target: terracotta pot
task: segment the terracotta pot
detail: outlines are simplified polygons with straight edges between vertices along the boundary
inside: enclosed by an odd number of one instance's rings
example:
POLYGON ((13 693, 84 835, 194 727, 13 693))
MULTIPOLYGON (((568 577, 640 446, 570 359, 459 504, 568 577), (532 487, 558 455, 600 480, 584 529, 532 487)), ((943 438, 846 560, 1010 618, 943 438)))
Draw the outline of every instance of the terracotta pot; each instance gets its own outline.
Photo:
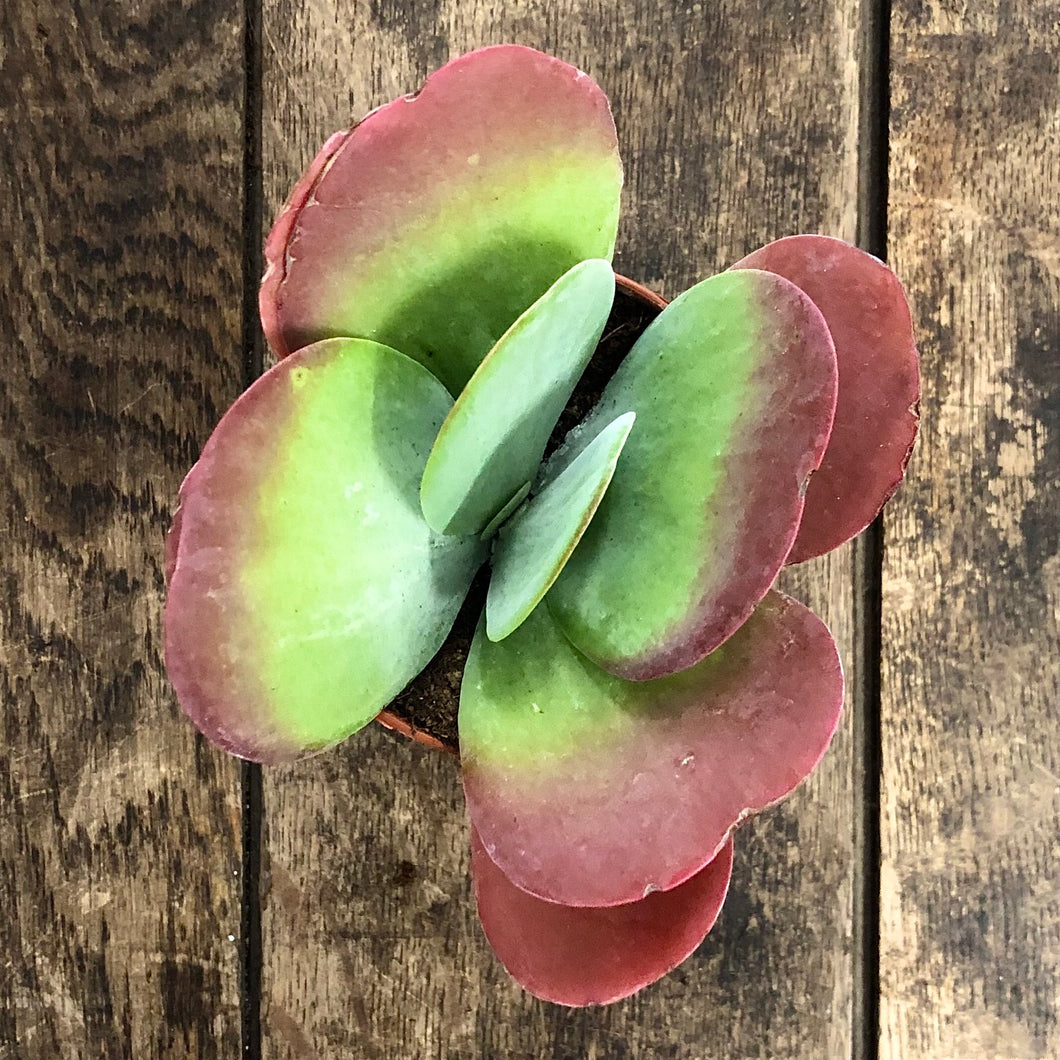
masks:
MULTIPOLYGON (((446 642, 424 670, 376 719, 381 725, 429 747, 457 756, 456 717, 459 695, 459 680, 475 628, 484 606, 488 575, 480 572, 446 642)), ((632 345, 651 321, 668 304, 664 298, 639 283, 616 274, 616 299, 600 343, 554 432, 550 448, 565 436, 568 430, 581 420, 597 400, 604 386, 632 345)))

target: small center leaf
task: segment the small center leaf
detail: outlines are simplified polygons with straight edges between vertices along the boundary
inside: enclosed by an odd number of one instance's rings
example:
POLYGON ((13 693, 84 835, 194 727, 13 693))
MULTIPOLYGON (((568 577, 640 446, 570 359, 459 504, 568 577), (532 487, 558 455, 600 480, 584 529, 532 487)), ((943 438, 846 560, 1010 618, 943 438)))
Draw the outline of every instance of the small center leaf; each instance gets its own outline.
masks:
POLYGON ((596 436, 561 473, 530 501, 499 536, 494 553, 494 568, 486 603, 486 629, 488 638, 495 642, 506 638, 526 619, 557 578, 595 513, 613 476, 618 460, 635 420, 635 413, 629 412, 615 419, 596 436))

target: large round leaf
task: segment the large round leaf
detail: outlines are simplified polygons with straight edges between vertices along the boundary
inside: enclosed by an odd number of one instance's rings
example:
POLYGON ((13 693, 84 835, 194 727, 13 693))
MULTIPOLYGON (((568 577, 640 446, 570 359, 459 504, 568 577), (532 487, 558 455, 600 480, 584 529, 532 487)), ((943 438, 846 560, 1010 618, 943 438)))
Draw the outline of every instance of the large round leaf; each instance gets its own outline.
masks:
POLYGON ((603 908, 572 907, 544 901, 516 888, 489 857, 476 831, 472 829, 472 876, 480 920, 488 940, 507 970, 520 985, 541 999, 569 1006, 608 1004, 629 995, 660 978, 690 955, 713 927, 724 901, 733 867, 731 840, 707 866, 673 890, 654 893, 633 903, 603 908))
POLYGON ((332 136, 295 189, 266 243, 267 269, 260 296, 261 316, 271 347, 280 355, 323 337, 352 334, 385 342, 427 365, 456 394, 509 325, 561 275, 582 259, 611 257, 616 232, 622 176, 615 131, 606 97, 589 77, 564 62, 524 47, 507 45, 474 51, 453 61, 430 77, 419 92, 376 109, 348 132, 332 136))
POLYGON ((453 622, 483 551, 476 539, 441 538, 427 527, 419 508, 418 483, 435 434, 452 404, 448 393, 428 371, 395 351, 368 341, 344 339, 309 346, 264 374, 232 407, 215 430, 185 482, 168 550, 171 575, 165 620, 167 668, 183 708, 207 736, 234 754, 260 761, 284 760, 331 745, 371 720, 438 650, 453 622))
POLYGON ((637 420, 610 487, 582 540, 545 600, 573 643, 607 670, 630 679, 652 679, 692 665, 734 633, 771 586, 788 553, 798 527, 807 480, 820 461, 829 434, 836 397, 835 355, 825 322, 809 298, 790 282, 762 271, 720 274, 697 285, 672 302, 644 332, 605 390, 592 422, 606 423, 619 413, 634 410, 637 420))
POLYGON ((799 562, 832 550, 868 526, 901 481, 918 430, 919 370, 910 312, 900 281, 886 265, 867 253, 839 239, 818 235, 800 235, 777 240, 742 259, 733 267, 766 270, 787 278, 805 291, 823 313, 834 340, 838 366, 838 398, 833 429, 822 464, 810 480, 799 530, 787 562, 799 562))
POLYGON ((739 820, 778 801, 814 768, 829 743, 840 714, 843 680, 835 645, 825 625, 804 606, 773 592, 734 636, 694 668, 651 682, 630 682, 605 673, 573 648, 544 608, 539 608, 506 640, 490 643, 480 625, 465 669, 459 713, 460 743, 468 811, 491 857, 516 886, 548 901, 587 906, 623 904, 678 885, 714 858, 739 820))

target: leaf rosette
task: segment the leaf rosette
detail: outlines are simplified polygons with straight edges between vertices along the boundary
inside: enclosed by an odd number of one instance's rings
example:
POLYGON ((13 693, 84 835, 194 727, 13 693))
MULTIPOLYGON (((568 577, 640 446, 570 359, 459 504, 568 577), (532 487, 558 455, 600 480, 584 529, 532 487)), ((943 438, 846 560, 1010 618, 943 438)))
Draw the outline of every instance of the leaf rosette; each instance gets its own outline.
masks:
POLYGON ((166 661, 182 707, 209 738, 237 756, 273 764, 330 747, 377 717, 440 650, 479 570, 489 565, 489 588, 463 673, 458 722, 476 898, 486 935, 515 978, 534 994, 569 1006, 615 1001, 663 975, 699 945, 717 917, 729 882, 735 826, 788 794, 819 762, 838 724, 844 684, 836 646, 821 620, 773 587, 783 565, 833 549, 868 524, 902 476, 916 430, 917 366, 908 309, 899 283, 885 265, 838 239, 801 235, 773 243, 673 299, 639 336, 585 418, 546 459, 549 440, 602 336, 616 291, 611 267, 623 174, 607 98, 585 73, 531 49, 508 45, 475 51, 444 66, 415 94, 382 107, 329 140, 297 185, 268 238, 260 305, 264 331, 279 360, 225 414, 184 483, 167 546, 166 661))

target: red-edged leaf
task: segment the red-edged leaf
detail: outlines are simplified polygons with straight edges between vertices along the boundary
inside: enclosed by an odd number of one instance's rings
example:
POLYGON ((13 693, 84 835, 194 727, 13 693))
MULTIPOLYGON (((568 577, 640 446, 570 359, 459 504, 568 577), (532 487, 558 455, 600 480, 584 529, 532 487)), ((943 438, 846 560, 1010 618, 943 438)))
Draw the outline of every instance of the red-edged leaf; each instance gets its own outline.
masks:
MULTIPOLYGON (((582 540, 546 597, 546 604, 577 647, 609 672, 635 680, 654 679, 695 664, 739 628, 776 579, 798 530, 806 482, 825 450, 835 405, 836 369, 832 342, 820 312, 799 288, 767 272, 728 272, 703 281, 673 301, 647 328, 606 388, 591 423, 601 425, 630 410, 638 417, 608 490, 582 540)), ((583 426, 577 442, 594 434, 583 426)))
POLYGON ((585 907, 621 904, 679 885, 716 855, 739 820, 778 801, 808 775, 823 754, 837 725, 842 699, 842 672, 834 643, 825 625, 805 607, 776 592, 769 594, 745 625, 719 649, 690 670, 649 682, 630 682, 605 673, 573 648, 544 608, 539 608, 506 640, 490 643, 480 626, 464 671, 459 718, 465 793, 471 818, 493 860, 518 887, 546 900, 585 907))
POLYGON ((837 406, 832 433, 821 465, 811 478, 798 534, 787 560, 792 564, 829 552, 868 526, 900 483, 918 430, 919 368, 909 307, 898 277, 878 259, 839 239, 818 235, 798 235, 778 240, 748 255, 732 268, 762 269, 787 278, 807 293, 823 314, 835 343, 839 382, 837 406))
POLYGON ((185 481, 166 550, 170 574, 165 623, 167 669, 183 709, 211 740, 239 756, 272 763, 328 747, 368 722, 426 665, 445 639, 485 549, 476 539, 442 537, 431 532, 419 512, 419 483, 435 434, 453 402, 444 388, 426 369, 393 350, 365 340, 335 339, 306 348, 276 365, 249 388, 223 417, 185 481))
POLYGON ((384 342, 428 366, 456 395, 484 356, 517 317, 573 265, 588 258, 611 258, 616 233, 622 176, 614 127, 606 97, 588 76, 559 60, 524 47, 505 45, 464 54, 431 76, 419 92, 376 109, 351 130, 332 136, 296 187, 266 243, 267 269, 260 296, 261 319, 271 347, 279 356, 324 337, 354 335, 384 342))
POLYGON ((731 876, 733 850, 731 839, 708 865, 678 887, 622 905, 600 908, 573 907, 544 901, 517 888, 488 856, 476 831, 472 829, 472 874, 479 916, 488 941, 513 978, 523 987, 541 999, 572 1007, 616 1002, 660 978, 690 956, 712 928, 721 909, 731 876))

